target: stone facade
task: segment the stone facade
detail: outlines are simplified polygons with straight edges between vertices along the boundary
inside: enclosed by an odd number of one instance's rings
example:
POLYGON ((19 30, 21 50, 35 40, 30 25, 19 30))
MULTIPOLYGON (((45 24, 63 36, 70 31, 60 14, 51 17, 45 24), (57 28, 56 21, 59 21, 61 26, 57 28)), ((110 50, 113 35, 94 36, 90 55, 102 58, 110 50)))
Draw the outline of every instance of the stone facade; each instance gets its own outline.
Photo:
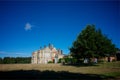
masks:
POLYGON ((46 47, 42 48, 39 50, 32 53, 32 61, 31 59, 32 64, 40 64, 41 63, 46 64, 50 61, 57 63, 57 60, 64 57, 63 53, 62 55, 62 50, 58 49, 58 50, 52 45, 50 44, 46 47))

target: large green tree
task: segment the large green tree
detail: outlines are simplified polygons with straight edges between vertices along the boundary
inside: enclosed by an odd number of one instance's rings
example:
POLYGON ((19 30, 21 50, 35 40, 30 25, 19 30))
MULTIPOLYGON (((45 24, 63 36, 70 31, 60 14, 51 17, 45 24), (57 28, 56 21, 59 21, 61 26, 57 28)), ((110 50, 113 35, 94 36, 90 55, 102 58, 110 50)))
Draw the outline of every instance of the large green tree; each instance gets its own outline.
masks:
POLYGON ((108 37, 103 34, 102 33, 100 29, 97 30, 95 27, 95 25, 87 25, 85 29, 81 31, 81 33, 79 34, 77 38, 73 43, 72 47, 70 49, 71 55, 76 58, 78 59, 80 58, 84 58, 89 57, 87 58, 94 57, 102 57, 107 56, 114 55, 115 51, 116 53, 116 48, 115 46, 109 38, 108 40, 108 37))

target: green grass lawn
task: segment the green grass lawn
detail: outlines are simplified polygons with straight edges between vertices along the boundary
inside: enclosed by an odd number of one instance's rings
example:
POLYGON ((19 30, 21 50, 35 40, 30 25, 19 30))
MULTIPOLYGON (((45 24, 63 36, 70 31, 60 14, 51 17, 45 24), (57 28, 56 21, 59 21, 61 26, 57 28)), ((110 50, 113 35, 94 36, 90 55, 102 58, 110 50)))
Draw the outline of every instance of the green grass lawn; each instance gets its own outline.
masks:
POLYGON ((112 80, 110 79, 115 80, 120 80, 120 61, 116 61, 118 62, 110 62, 97 64, 93 66, 79 66, 69 65, 53 64, 0 64, 0 79, 17 79, 15 80, 21 79, 19 80, 27 79, 29 78, 33 80, 33 79, 37 80, 42 79, 48 79, 46 80, 52 79, 58 80, 61 79, 59 80, 63 79, 67 80, 65 79, 74 80, 112 80))

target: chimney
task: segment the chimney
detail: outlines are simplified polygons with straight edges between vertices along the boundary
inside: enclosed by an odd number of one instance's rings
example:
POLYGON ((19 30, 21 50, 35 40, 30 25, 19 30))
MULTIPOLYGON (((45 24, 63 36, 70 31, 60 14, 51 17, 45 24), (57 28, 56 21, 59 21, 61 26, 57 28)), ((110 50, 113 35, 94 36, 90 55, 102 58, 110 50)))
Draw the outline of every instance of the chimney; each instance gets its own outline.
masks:
POLYGON ((53 47, 53 45, 49 43, 49 45, 48 45, 51 50, 53 47))
POLYGON ((46 45, 44 45, 44 48, 46 48, 46 45))
POLYGON ((40 47, 40 51, 42 49, 41 45, 40 47))

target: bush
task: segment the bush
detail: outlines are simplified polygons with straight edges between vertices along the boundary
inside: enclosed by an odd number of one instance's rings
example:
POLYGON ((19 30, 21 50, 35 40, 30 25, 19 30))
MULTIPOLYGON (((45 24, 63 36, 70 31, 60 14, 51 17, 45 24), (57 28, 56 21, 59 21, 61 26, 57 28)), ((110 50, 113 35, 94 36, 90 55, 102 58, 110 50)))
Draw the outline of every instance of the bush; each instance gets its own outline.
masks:
POLYGON ((63 62, 69 64, 76 64, 77 63, 77 59, 75 58, 65 58, 61 59, 62 64, 63 62))
POLYGON ((71 59, 69 58, 64 58, 66 64, 67 63, 71 63, 71 59))
POLYGON ((48 63, 53 63, 53 61, 48 61, 48 63))
POLYGON ((75 58, 71 58, 71 64, 76 64, 77 63, 77 59, 75 58))
POLYGON ((62 62, 62 58, 61 57, 58 61, 58 63, 61 63, 62 62))
POLYGON ((112 62, 115 62, 116 60, 117 59, 113 59, 112 62))

